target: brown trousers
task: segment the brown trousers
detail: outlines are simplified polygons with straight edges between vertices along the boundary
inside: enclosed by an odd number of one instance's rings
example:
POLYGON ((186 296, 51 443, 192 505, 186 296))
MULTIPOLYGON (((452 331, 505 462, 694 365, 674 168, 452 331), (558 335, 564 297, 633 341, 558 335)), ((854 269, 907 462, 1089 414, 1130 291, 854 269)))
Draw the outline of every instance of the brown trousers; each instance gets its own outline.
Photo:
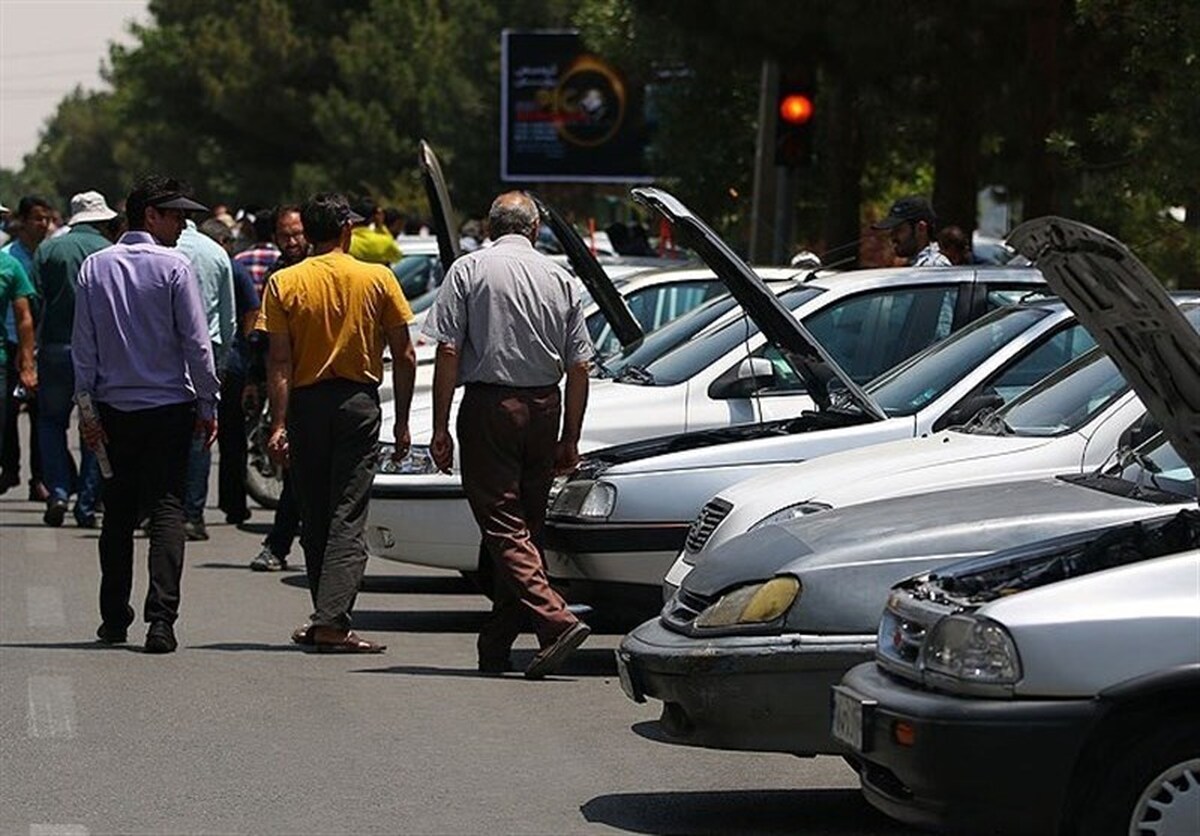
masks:
POLYGON ((524 623, 531 619, 540 645, 545 648, 577 620, 569 611, 563 598, 548 585, 539 544, 553 472, 561 404, 558 387, 520 388, 468 383, 458 414, 457 429, 464 489, 494 568, 493 612, 481 630, 478 645, 480 660, 505 660, 524 623))

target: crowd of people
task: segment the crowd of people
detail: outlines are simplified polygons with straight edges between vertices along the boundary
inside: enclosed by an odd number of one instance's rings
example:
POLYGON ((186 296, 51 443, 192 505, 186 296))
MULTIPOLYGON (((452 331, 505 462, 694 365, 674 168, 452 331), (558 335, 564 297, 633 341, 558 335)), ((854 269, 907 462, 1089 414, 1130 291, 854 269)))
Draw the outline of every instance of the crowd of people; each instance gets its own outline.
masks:
MULTIPOLYGON (((299 533, 313 608, 309 619, 291 633, 291 641, 318 652, 378 653, 385 648, 351 630, 353 604, 367 560, 363 534, 381 427, 379 396, 385 347, 390 353, 396 415, 393 455, 402 459, 410 445, 408 418, 417 364, 408 329, 413 314, 391 265, 399 260, 403 218, 335 194, 317 194, 303 204, 231 215, 225 206, 204 207, 180 181, 154 175, 138 181, 118 212, 95 190, 74 195, 66 224, 57 225, 47 200, 22 197, 11 221, 12 240, 0 251, 0 300, 11 319, 6 359, 0 451, 5 489, 21 484, 15 420, 22 406, 31 419, 29 499, 45 502, 44 524, 61 527, 70 508, 80 527, 99 526, 101 643, 124 643, 136 616, 132 607, 134 536, 140 526, 149 540, 145 651, 174 652, 185 541, 208 539, 204 518, 214 442, 220 448, 217 505, 231 525, 250 517, 245 486, 247 417, 270 403, 268 451, 284 471, 284 487, 270 532, 250 568, 281 570, 299 533), (69 452, 68 431, 73 404, 80 406, 81 456, 77 464, 69 452)), ((524 673, 533 679, 552 672, 589 632, 546 581, 537 543, 553 474, 576 466, 591 352, 578 290, 568 273, 536 250, 540 216, 527 195, 511 193, 498 197, 487 222, 494 246, 481 248, 478 228, 463 228, 463 257, 448 272, 424 332, 437 343, 433 455, 444 470, 454 463, 448 421, 453 390, 467 387, 458 430, 464 482, 480 531, 494 611, 479 639, 479 671, 492 674, 511 668, 510 649, 520 631, 531 627, 542 648, 524 673), (566 375, 566 397, 560 400, 558 383, 566 375)))
MULTIPOLYGON (((378 462, 385 349, 390 353, 395 415, 393 456, 401 460, 410 450, 409 416, 416 370, 409 303, 391 266, 400 259, 401 218, 330 192, 253 214, 203 206, 175 179, 151 175, 137 182, 119 213, 95 190, 73 196, 67 223, 56 229, 53 208, 32 195, 18 201, 10 242, 0 250, 0 302, 9 318, 0 379, 2 490, 21 484, 15 418, 23 404, 30 417, 30 499, 45 502, 44 524, 62 526, 73 494, 76 524, 95 528, 100 511, 100 642, 123 643, 136 616, 132 606, 134 535, 140 526, 149 538, 145 651, 174 652, 185 543, 209 538, 204 520, 214 441, 220 450, 217 506, 231 525, 251 517, 246 495, 247 418, 269 403, 268 452, 282 469, 284 487, 270 532, 250 569, 283 570, 299 533, 313 610, 290 640, 318 652, 379 653, 386 648, 352 631, 352 609, 367 561, 364 533, 371 485, 378 462), (73 404, 80 405, 81 458, 75 463, 66 438, 73 404)), ((513 191, 496 197, 487 220, 489 246, 478 246, 475 229, 464 229, 463 254, 448 270, 421 330, 436 346, 430 456, 447 473, 459 459, 465 493, 480 531, 480 576, 494 606, 477 642, 479 672, 494 675, 512 670, 511 648, 520 632, 531 629, 541 647, 524 674, 535 679, 553 671, 591 632, 547 581, 539 543, 551 481, 576 467, 594 349, 586 329, 579 289, 569 273, 538 250, 540 212, 527 194, 513 191), (457 446, 449 422, 457 387, 465 387, 457 418, 457 446)), ((946 266, 970 256, 963 236, 940 231, 928 200, 915 196, 896 201, 875 228, 889 233, 896 256, 915 266, 946 266)))

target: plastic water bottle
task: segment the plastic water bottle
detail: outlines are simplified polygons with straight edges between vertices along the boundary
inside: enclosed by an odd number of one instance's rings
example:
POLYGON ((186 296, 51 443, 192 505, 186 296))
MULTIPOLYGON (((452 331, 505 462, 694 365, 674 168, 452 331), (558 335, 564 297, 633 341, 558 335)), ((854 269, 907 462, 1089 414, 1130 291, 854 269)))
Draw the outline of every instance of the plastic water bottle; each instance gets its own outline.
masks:
MULTIPOLYGON (((77 394, 75 399, 83 418, 90 423, 99 423, 99 416, 93 404, 90 394, 85 392, 77 394)), ((108 479, 112 478, 113 471, 104 445, 102 441, 94 450, 102 477, 108 479)))

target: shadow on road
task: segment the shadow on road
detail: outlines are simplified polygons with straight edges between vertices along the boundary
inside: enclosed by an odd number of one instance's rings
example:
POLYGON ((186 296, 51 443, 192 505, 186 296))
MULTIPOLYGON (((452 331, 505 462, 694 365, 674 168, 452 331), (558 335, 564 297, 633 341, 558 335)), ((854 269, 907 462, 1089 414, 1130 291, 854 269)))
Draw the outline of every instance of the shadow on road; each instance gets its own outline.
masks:
MULTIPOLYGON (((534 650, 518 650, 512 652, 513 670, 499 677, 493 675, 485 677, 474 668, 453 668, 422 665, 401 665, 358 670, 354 673, 387 674, 417 676, 519 679, 534 657, 534 650)), ((544 681, 566 680, 583 677, 617 677, 614 653, 607 649, 583 649, 573 653, 554 675, 546 677, 544 681)))
POLYGON ((124 644, 106 644, 93 640, 89 641, 61 642, 48 642, 42 643, 32 642, 0 643, 0 648, 13 649, 58 650, 72 650, 142 652, 141 642, 135 641, 124 644))
POLYGON ((759 790, 627 793, 597 796, 584 804, 580 809, 587 822, 603 824, 633 833, 660 834, 770 834, 797 833, 832 836, 893 836, 915 833, 893 822, 869 806, 856 789, 797 789, 793 790, 759 790))
MULTIPOLYGON (((360 585, 360 591, 366 593, 403 594, 451 594, 478 595, 475 589, 465 578, 450 576, 369 575, 364 577, 360 585)), ((289 561, 288 570, 299 569, 299 574, 290 574, 282 577, 281 582, 287 585, 307 590, 308 586, 307 576, 303 574, 304 563, 294 564, 289 561)), ((212 564, 223 569, 223 564, 212 564)))
POLYGON ((221 642, 202 645, 190 645, 189 649, 231 652, 280 652, 295 653, 304 652, 304 648, 298 645, 278 643, 245 642, 221 642))
POLYGON ((428 610, 413 611, 399 610, 364 610, 356 608, 354 612, 354 626, 356 630, 369 631, 427 633, 477 633, 488 615, 483 611, 443 610, 432 611, 428 610))

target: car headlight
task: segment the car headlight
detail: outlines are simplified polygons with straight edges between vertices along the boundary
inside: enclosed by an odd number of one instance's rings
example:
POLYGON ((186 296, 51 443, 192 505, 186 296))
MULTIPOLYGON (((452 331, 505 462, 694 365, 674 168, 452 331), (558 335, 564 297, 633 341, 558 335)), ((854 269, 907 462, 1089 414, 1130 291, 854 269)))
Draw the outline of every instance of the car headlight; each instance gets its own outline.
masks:
POLYGON ((711 628, 770 623, 781 617, 792 605, 799 596, 802 585, 796 577, 780 576, 765 582, 741 587, 723 595, 716 603, 706 608, 692 623, 699 628, 711 628))
POLYGON ((752 525, 749 530, 753 531, 765 526, 783 523, 810 514, 833 509, 830 505, 819 502, 803 502, 788 506, 775 512, 752 525))
POLYGON ((376 473, 382 474, 405 475, 416 475, 437 473, 438 469, 433 460, 428 445, 415 445, 411 447, 407 455, 398 461, 392 459, 396 447, 391 444, 383 444, 380 448, 376 469, 376 473))
POLYGON ((569 476, 565 475, 560 475, 553 478, 547 501, 547 509, 553 509, 559 494, 568 482, 569 476))
POLYGON ((1021 677, 1021 665, 1016 645, 1007 630, 1000 624, 985 617, 967 614, 946 616, 935 624, 924 641, 921 653, 922 665, 932 684, 938 684, 953 689, 983 693, 1010 692, 1012 687, 1021 677))
POLYGON ((616 487, 609 482, 581 479, 567 482, 559 491, 551 506, 551 513, 556 516, 570 517, 607 518, 614 509, 617 492, 616 487))

